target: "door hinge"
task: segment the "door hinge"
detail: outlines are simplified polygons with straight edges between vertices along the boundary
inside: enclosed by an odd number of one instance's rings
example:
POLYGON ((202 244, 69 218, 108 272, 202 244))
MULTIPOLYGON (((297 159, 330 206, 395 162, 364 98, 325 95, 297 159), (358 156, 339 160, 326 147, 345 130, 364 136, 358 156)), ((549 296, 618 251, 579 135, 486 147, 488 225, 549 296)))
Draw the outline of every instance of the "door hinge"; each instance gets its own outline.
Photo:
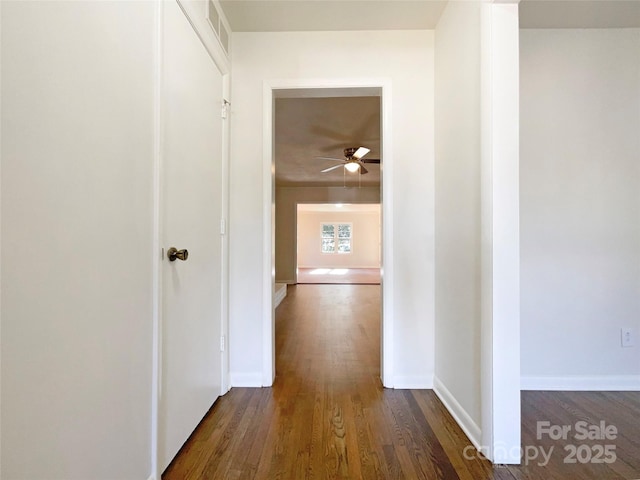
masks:
POLYGON ((224 335, 220 337, 220 351, 223 352, 225 351, 225 337, 224 335))
POLYGON ((226 119, 228 118, 230 103, 225 99, 223 99, 222 107, 221 112, 221 117, 222 119, 226 119))

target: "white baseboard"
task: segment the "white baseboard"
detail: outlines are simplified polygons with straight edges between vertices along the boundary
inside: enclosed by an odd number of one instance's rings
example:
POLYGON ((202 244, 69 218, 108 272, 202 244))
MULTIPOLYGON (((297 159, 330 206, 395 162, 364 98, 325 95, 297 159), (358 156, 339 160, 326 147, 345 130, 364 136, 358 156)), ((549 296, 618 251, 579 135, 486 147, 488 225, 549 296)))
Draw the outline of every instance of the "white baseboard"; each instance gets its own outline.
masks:
POLYGON ((295 285, 297 282, 295 280, 291 279, 278 279, 274 282, 277 284, 280 283, 290 285, 295 285))
POLYGON ((393 380, 393 389, 433 389, 433 376, 395 376, 393 380))
POLYGON ((446 387, 436 376, 434 379, 434 391, 447 409, 467 436, 476 449, 480 450, 482 443, 482 435, 481 428, 477 425, 466 411, 446 387))
POLYGON ((279 288, 276 288, 275 293, 274 304, 274 308, 277 308, 284 298, 286 297, 287 293, 287 285, 283 283, 283 287, 279 288))
POLYGON ((263 385, 263 381, 262 383, 263 376, 261 372, 255 373, 235 373, 231 372, 229 376, 230 378, 230 387, 242 387, 261 388, 263 385))
POLYGON ((521 390, 554 391, 640 391, 640 375, 618 375, 596 376, 574 376, 521 376, 521 390))

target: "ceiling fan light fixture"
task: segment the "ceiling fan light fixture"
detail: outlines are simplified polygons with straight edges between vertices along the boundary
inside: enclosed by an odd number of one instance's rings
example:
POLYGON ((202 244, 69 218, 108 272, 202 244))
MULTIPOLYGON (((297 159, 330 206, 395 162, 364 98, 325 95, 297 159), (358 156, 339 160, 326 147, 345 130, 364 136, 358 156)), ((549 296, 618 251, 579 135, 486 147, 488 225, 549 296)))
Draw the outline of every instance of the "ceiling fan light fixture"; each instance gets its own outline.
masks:
POLYGON ((360 165, 356 162, 349 162, 344 165, 344 168, 348 170, 349 172, 353 173, 357 172, 360 168, 360 165))
POLYGON ((355 158, 359 159, 366 155, 370 152, 370 149, 369 149, 365 147, 359 147, 355 152, 353 155, 355 158))

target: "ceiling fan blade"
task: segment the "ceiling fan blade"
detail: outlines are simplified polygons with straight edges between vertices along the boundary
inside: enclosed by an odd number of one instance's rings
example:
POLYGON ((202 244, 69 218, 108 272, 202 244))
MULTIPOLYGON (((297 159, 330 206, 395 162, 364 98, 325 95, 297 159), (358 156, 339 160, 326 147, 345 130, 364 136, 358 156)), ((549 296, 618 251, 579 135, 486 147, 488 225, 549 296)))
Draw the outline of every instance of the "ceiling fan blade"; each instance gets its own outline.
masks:
POLYGON ((363 163, 378 164, 380 164, 380 159, 361 159, 360 161, 363 163))
POLYGON ((368 148, 360 146, 353 155, 354 158, 359 159, 363 157, 369 153, 371 151, 368 148))
POLYGON ((368 173, 368 170, 365 168, 363 164, 359 162, 360 164, 360 174, 364 174, 368 173))
POLYGON ((340 164, 342 165, 336 165, 328 168, 321 171, 321 173, 325 173, 330 171, 344 166, 344 164, 340 164))
POLYGON ((340 159, 332 157, 329 157, 319 156, 314 158, 318 159, 342 162, 346 161, 344 159, 340 159))

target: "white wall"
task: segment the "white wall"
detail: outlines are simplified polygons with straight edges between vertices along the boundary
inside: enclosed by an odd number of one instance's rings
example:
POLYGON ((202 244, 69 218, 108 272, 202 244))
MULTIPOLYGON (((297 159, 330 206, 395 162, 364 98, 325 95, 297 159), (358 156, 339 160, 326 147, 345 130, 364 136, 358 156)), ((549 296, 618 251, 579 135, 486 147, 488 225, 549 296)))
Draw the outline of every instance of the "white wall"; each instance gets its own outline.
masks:
POLYGON ((521 153, 522 370, 525 388, 612 388, 617 386, 640 389, 640 249, 640 29, 591 30, 522 30, 521 36, 521 153), (620 348, 621 327, 635 327, 636 347, 620 348))
POLYGON ((301 203, 380 203, 380 187, 349 188, 339 187, 277 187, 276 191, 275 274, 277 282, 293 284, 296 282, 296 264, 297 236, 296 225, 297 205, 301 203))
POLYGON ((509 3, 449 2, 436 27, 436 160, 435 168, 436 242, 435 252, 436 274, 436 367, 435 390, 476 447, 496 463, 518 463, 520 442, 519 296, 518 175, 518 5, 509 3))
POLYGON ((375 211, 327 212, 299 211, 297 224, 298 236, 297 246, 298 250, 298 267, 353 268, 380 268, 380 213, 379 208, 375 211), (351 254, 327 254, 321 252, 321 227, 322 223, 350 223, 352 227, 352 243, 351 254))
POLYGON ((154 4, 144 2, 2 2, 2 211, 1 407, 2 479, 147 479, 151 470, 152 222, 154 4))
POLYGON ((262 379, 262 319, 264 302, 256 293, 262 291, 263 259, 269 252, 263 252, 262 129, 263 80, 268 79, 320 79, 389 78, 392 84, 392 142, 394 169, 394 197, 389 199, 394 205, 394 258, 395 278, 394 305, 395 385, 430 385, 433 372, 433 43, 433 31, 240 33, 233 35, 233 114, 231 188, 231 214, 230 337, 232 378, 262 379))
POLYGON ((480 27, 480 4, 473 2, 451 2, 447 6, 436 28, 436 148, 435 181, 436 233, 435 256, 436 294, 435 300, 436 324, 436 390, 446 400, 449 395, 452 409, 459 408, 458 416, 466 425, 467 432, 478 440, 481 420, 480 369, 481 358, 480 331, 481 322, 480 301, 480 27))

